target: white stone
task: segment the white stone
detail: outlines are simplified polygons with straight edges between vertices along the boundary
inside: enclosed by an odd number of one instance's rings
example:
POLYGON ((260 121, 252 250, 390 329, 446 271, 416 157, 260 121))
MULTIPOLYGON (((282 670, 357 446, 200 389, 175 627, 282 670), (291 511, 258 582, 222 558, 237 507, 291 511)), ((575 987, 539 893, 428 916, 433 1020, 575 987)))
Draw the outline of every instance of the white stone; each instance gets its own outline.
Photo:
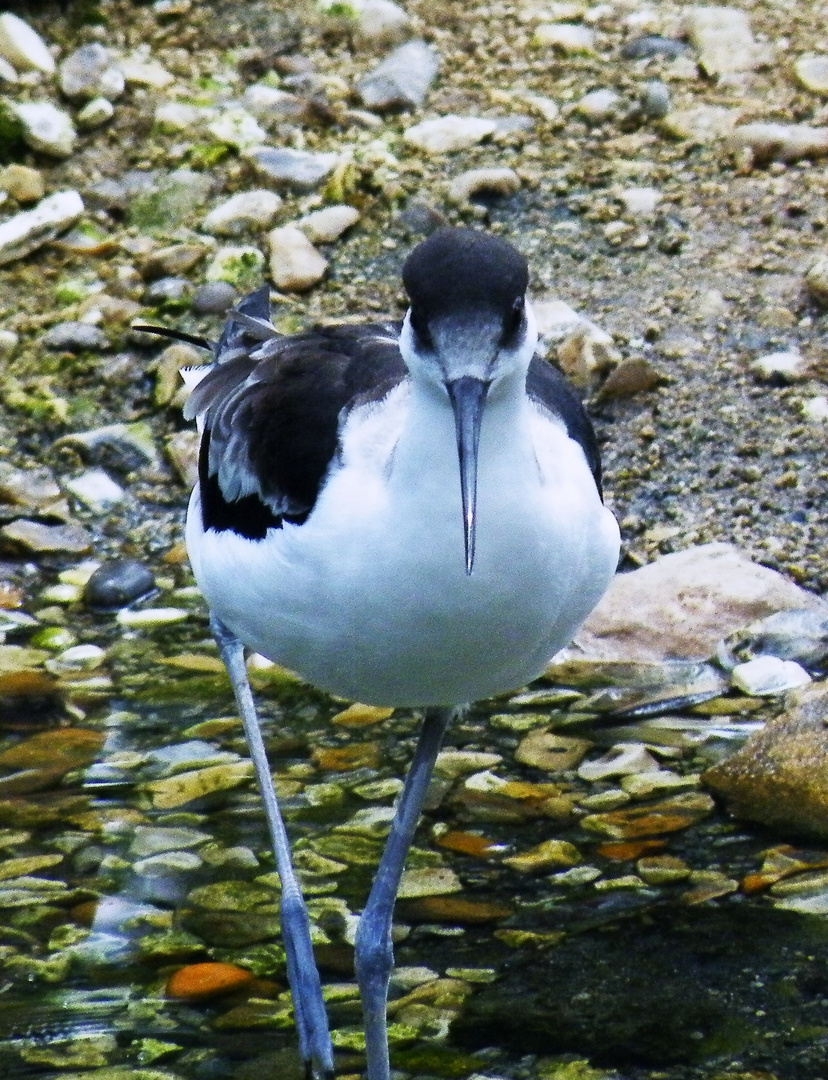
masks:
POLYGON ((536 27, 533 39, 534 44, 542 46, 550 46, 566 53, 593 52, 595 33, 587 27, 578 24, 568 23, 542 23, 536 27))
POLYGON ((824 423, 828 422, 828 396, 820 395, 805 400, 802 404, 802 410, 803 414, 807 420, 813 423, 824 423))
POLYGON ((521 187, 520 177, 513 169, 506 167, 486 167, 463 172, 451 181, 449 187, 449 197, 454 201, 461 204, 467 203, 473 196, 482 193, 505 196, 516 193, 521 187))
POLYGON ((124 93, 125 81, 122 71, 112 60, 109 50, 98 42, 85 45, 68 56, 62 63, 59 70, 59 82, 61 90, 67 98, 87 98, 104 97, 108 99, 116 99, 124 93))
POLYGON ((0 15, 0 57, 6 60, 18 71, 36 70, 48 74, 54 74, 56 64, 44 41, 34 29, 16 15, 7 12, 0 15))
POLYGON ((206 215, 201 227, 206 231, 221 236, 237 236, 251 229, 265 229, 271 226, 282 203, 281 196, 264 188, 238 193, 217 206, 206 215))
POLYGON ((620 95, 615 91, 608 89, 597 89, 586 94, 576 103, 576 111, 586 119, 595 122, 599 122, 609 118, 616 112, 620 101, 620 95))
POLYGON ((406 35, 411 19, 405 10, 391 0, 358 0, 355 5, 357 27, 355 36, 363 41, 375 44, 383 44, 399 41, 406 35))
POLYGON ((661 122, 662 129, 672 137, 704 145, 716 142, 729 136, 740 118, 741 113, 739 109, 701 103, 685 109, 671 110, 661 122))
POLYGON ((12 84, 19 82, 18 74, 10 62, 0 55, 0 81, 12 84))
POLYGON ((187 609, 169 607, 134 610, 127 608, 121 609, 116 616, 116 621, 121 625, 128 628, 150 628, 156 626, 167 625, 186 620, 191 615, 187 609))
POLYGON ((46 663, 47 668, 53 673, 76 671, 93 670, 101 666, 105 659, 106 654, 104 649, 93 644, 81 644, 70 647, 46 663))
POLYGON ((710 77, 756 70, 761 60, 761 55, 752 33, 747 13, 737 8, 710 6, 697 6, 684 9, 683 29, 697 50, 699 63, 710 77))
POLYGON ((78 126, 84 129, 93 129, 101 126, 108 122, 114 116, 115 108, 107 98, 99 97, 90 101, 78 112, 76 119, 78 126))
POLYGON ((404 131, 404 138, 407 143, 430 154, 442 154, 469 148, 477 144, 494 132, 498 126, 495 121, 487 118, 455 115, 451 114, 446 116, 424 121, 404 131))
POLYGON ((359 220, 360 214, 355 208, 344 204, 325 207, 309 214, 300 219, 295 223, 312 243, 332 243, 359 220))
POLYGON ((295 117, 303 111, 304 105, 300 98, 293 94, 265 84, 259 83, 250 86, 246 89, 243 98, 245 107, 260 120, 277 119, 283 117, 295 117))
POLYGON ((154 116, 155 122, 165 134, 176 134, 180 132, 190 130, 201 121, 210 110, 177 101, 163 102, 156 108, 154 116))
POLYGON ((558 655, 557 660, 581 658, 608 660, 662 661, 666 659, 706 659, 714 655, 720 639, 779 610, 804 609, 828 614, 828 607, 819 597, 791 583, 782 574, 753 562, 731 544, 710 543, 667 555, 637 570, 616 575, 604 597, 577 634, 573 646, 558 655))
POLYGON ((646 187, 634 187, 620 190, 617 197, 622 202, 627 213, 634 217, 651 217, 655 212, 662 198, 661 192, 654 188, 646 187))
POLYGON ((76 131, 71 119, 67 113, 48 102, 29 102, 12 105, 13 111, 21 123, 23 139, 33 149, 51 156, 63 158, 72 155, 76 138, 76 131))
POLYGON ((218 140, 236 148, 242 150, 262 144, 267 138, 267 133, 253 116, 245 110, 240 108, 226 110, 208 124, 208 131, 218 140))
POLYGON ((43 200, 33 209, 23 212, 0 224, 0 266, 11 262, 28 254, 48 242, 75 223, 83 212, 84 208, 81 196, 75 191, 70 190, 55 193, 43 200))
POLYGON ((820 95, 828 95, 828 55, 808 55, 799 58, 795 63, 793 68, 796 79, 804 88, 820 95))
POLYGON ((754 696, 773 696, 806 685, 812 681, 807 671, 794 661, 784 660, 771 656, 762 656, 734 667, 731 673, 731 684, 746 694, 754 696))
POLYGON ((125 491, 102 470, 98 469, 93 469, 65 482, 64 487, 86 507, 96 513, 105 513, 124 500, 125 491))
POLYGON ((175 77, 158 62, 147 60, 139 56, 131 56, 120 61, 120 68, 126 82, 131 84, 147 86, 154 89, 164 89, 175 81, 175 77))
POLYGON ((759 122, 741 125, 733 130, 729 138, 730 146, 737 150, 749 150, 757 161, 778 160, 788 162, 799 160, 806 157, 821 157, 828 154, 828 126, 816 127, 805 124, 787 124, 772 122, 759 122))
POLYGON ((271 275, 276 287, 281 290, 300 292, 305 291, 314 285, 324 276, 328 263, 313 246, 304 233, 294 225, 288 225, 274 230, 269 234, 271 275))
POLYGON ((585 780, 592 781, 658 770, 659 764, 642 743, 619 743, 614 746, 600 759, 582 763, 577 770, 579 776, 585 780))
POLYGON ((808 363, 796 349, 764 355, 752 361, 751 367, 765 378, 781 377, 789 382, 804 377, 808 363))

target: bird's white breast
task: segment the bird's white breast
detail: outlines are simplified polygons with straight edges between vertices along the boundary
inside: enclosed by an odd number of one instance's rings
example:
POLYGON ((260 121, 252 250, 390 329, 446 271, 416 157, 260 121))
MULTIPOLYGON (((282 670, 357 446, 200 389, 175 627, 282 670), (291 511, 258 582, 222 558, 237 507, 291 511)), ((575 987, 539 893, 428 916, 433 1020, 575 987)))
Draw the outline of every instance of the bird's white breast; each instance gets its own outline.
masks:
POLYGON ((230 532, 203 531, 197 490, 188 515, 187 542, 196 578, 212 610, 249 646, 332 693, 370 703, 413 706, 459 704, 519 687, 539 675, 553 654, 565 644, 603 593, 614 572, 618 554, 618 525, 600 500, 580 446, 570 439, 561 423, 538 410, 524 397, 492 394, 485 411, 480 442, 477 517, 477 552, 473 575, 466 575, 454 422, 448 402, 405 383, 382 402, 354 409, 343 430, 341 462, 332 470, 310 517, 302 525, 270 530, 263 541, 250 541, 230 532))

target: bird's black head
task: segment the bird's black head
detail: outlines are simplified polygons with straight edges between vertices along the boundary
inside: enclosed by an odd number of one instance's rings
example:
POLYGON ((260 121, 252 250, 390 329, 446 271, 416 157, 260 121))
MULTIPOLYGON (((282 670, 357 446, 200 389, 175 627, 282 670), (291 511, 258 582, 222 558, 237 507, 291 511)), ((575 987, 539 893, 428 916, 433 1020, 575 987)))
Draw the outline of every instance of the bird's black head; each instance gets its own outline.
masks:
POLYGON ((525 258, 508 242, 483 232, 468 228, 444 228, 435 232, 412 251, 403 266, 403 282, 411 302, 411 324, 423 346, 430 347, 434 327, 448 320, 453 321, 482 316, 498 321, 504 345, 521 329, 524 299, 528 283, 528 267, 525 258))

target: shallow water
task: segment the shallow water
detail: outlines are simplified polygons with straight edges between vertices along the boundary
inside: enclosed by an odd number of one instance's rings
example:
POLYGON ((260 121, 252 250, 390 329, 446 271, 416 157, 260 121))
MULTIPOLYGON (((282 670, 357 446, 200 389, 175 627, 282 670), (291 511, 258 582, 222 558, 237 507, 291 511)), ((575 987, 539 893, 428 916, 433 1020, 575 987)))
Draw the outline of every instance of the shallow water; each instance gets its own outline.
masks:
MULTIPOLYGON (((681 714, 602 728, 579 712, 575 690, 555 706, 556 691, 492 703, 453 725, 448 748, 463 752, 439 773, 409 866, 412 896, 397 905, 396 981, 392 989, 392 1061, 410 1076, 587 1077, 714 1077, 752 1070, 784 1080, 810 1080, 828 1068, 828 925, 823 917, 778 910, 766 892, 750 895, 736 889, 778 839, 729 822, 696 788, 645 798, 614 840, 599 810, 578 801, 618 791, 617 780, 585 781, 573 771, 551 775, 514 757, 528 730, 565 728, 592 743, 592 759, 617 742, 662 739, 662 768, 690 775, 755 726, 752 718, 681 714), (554 838, 577 847, 574 865, 520 869, 502 861, 554 838), (680 858, 696 875, 658 884, 641 880, 636 859, 655 854, 680 858)), ((4 912, 0 932, 0 1064, 13 1076, 177 1077, 185 1080, 300 1075, 278 931, 278 886, 230 688, 196 626, 124 635, 109 646, 106 669, 61 682, 57 699, 41 698, 42 711, 10 710, 0 750, 0 903, 4 912), (207 960, 236 964, 254 977, 238 989, 202 999, 174 999, 165 991, 171 973, 207 960)), ((360 1071, 359 1010, 352 972, 352 931, 380 851, 392 801, 413 750, 418 717, 399 711, 388 719, 352 712, 272 669, 254 670, 268 748, 307 894, 342 1074, 360 1071)))

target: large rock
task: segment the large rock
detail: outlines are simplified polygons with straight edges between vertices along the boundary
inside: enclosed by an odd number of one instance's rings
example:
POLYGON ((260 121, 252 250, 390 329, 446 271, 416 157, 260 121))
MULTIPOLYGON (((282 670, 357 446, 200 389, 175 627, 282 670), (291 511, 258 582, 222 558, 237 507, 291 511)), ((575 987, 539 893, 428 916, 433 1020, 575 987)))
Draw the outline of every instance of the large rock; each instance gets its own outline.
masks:
POLYGON ((754 621, 783 610, 804 609, 828 613, 828 605, 818 597, 796 586, 776 571, 754 563, 731 544, 714 543, 667 555, 636 571, 616 576, 605 596, 578 633, 572 648, 566 651, 566 657, 611 660, 660 661, 664 659, 705 659, 714 654, 719 640, 754 621))
POLYGON ((824 764, 828 758, 828 685, 820 684, 797 692, 789 710, 752 735, 741 749, 729 758, 703 773, 702 782, 723 799, 728 808, 735 816, 763 824, 791 836, 799 835, 828 840, 828 773, 824 764))

